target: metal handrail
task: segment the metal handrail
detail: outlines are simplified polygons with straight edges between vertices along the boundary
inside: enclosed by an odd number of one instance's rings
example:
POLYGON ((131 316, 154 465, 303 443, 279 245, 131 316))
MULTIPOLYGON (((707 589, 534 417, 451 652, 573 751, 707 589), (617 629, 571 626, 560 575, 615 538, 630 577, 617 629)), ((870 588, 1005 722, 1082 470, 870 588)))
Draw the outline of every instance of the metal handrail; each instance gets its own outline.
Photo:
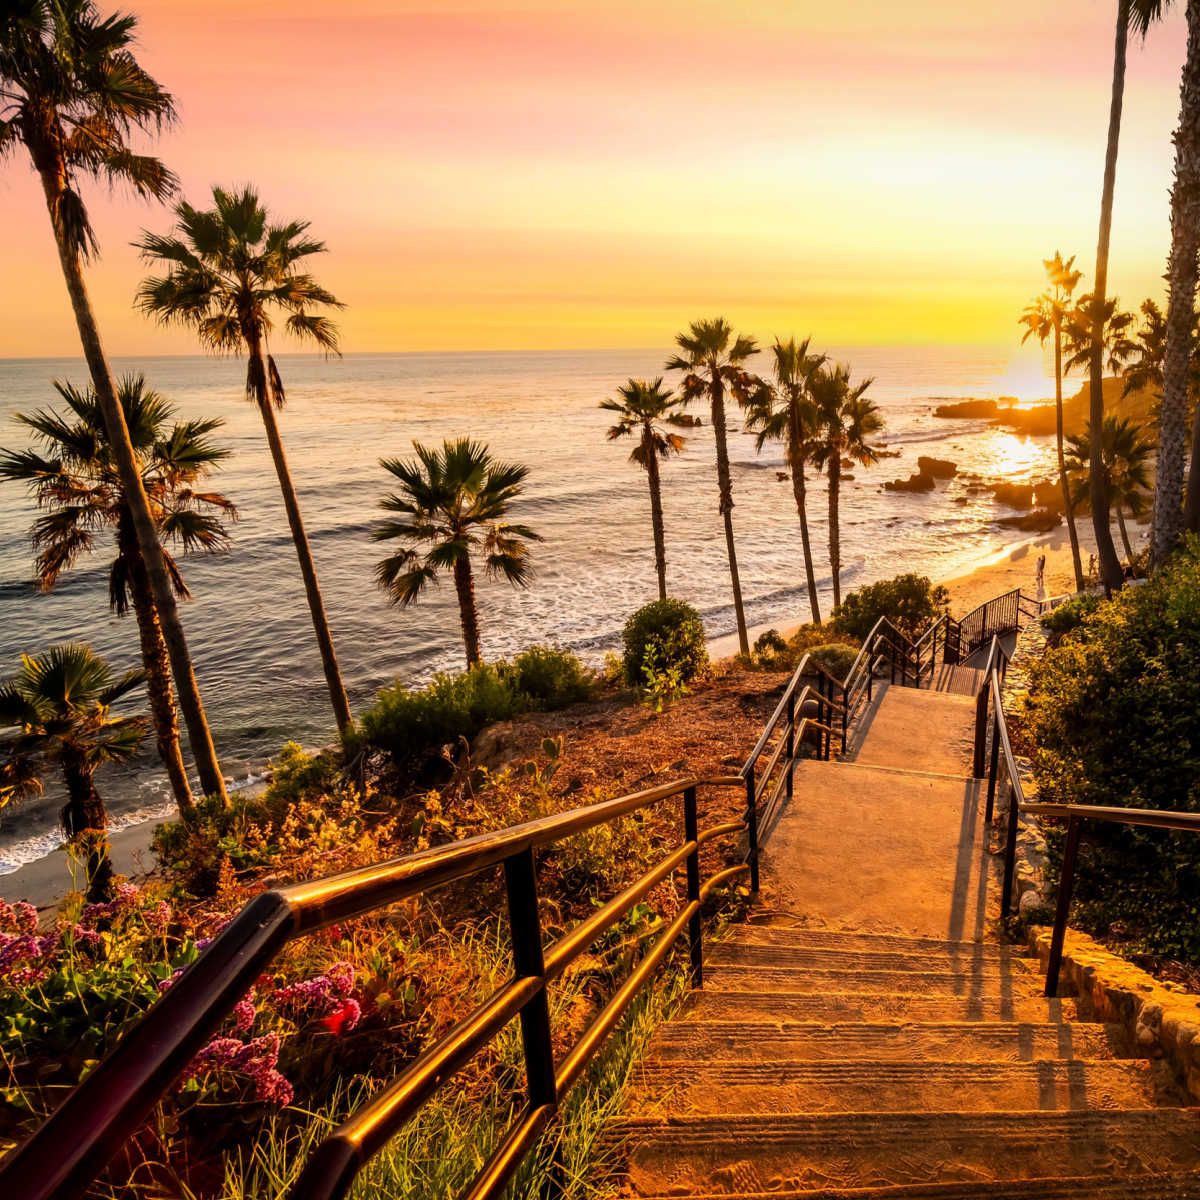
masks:
POLYGON ((988 683, 994 711, 993 748, 989 770, 987 821, 991 820, 998 770, 998 760, 1002 754, 1009 785, 1009 799, 1001 909, 1002 917, 1010 916, 1015 880, 1017 831, 1021 814, 1065 819, 1068 823, 1059 882, 1044 991, 1048 998, 1057 994, 1074 883, 1080 837, 1084 821, 1098 821, 1200 834, 1200 814, 1167 810, 1053 803, 1027 803, 1011 744, 1003 706, 1001 669, 998 662, 989 672, 988 683))
POLYGON ((757 888, 757 813, 752 806, 741 820, 698 831, 697 788, 745 785, 740 774, 679 781, 337 875, 269 891, 250 900, 189 968, 35 1132, 0 1163, 0 1187, 23 1200, 58 1200, 78 1196, 123 1144, 287 941, 499 866, 503 866, 514 965, 513 978, 430 1048, 318 1147, 290 1194, 308 1200, 343 1196, 366 1161, 388 1141, 431 1094, 457 1072, 516 1015, 521 1019, 528 1097, 526 1108, 466 1195, 474 1200, 497 1195, 556 1110, 560 1100, 685 927, 689 933, 692 979, 698 987, 703 979, 700 907, 705 895, 720 883, 748 869, 757 888), (544 950, 537 897, 535 850, 678 795, 683 799, 683 843, 556 944, 544 950), (681 865, 686 866, 688 900, 556 1071, 546 988, 566 965, 681 865), (701 886, 698 850, 711 839, 743 831, 749 835, 745 862, 714 874, 701 886))

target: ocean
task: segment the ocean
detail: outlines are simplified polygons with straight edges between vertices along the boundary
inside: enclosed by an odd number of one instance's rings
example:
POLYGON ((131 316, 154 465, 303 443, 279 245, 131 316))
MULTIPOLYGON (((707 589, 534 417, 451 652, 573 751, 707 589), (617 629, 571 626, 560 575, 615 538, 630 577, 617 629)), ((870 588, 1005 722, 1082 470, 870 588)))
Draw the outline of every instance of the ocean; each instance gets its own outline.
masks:
MULTIPOLYGON (((281 424, 352 708, 361 712, 381 687, 397 679, 416 685, 438 670, 463 666, 454 586, 447 580, 406 611, 392 608, 374 584, 373 565, 385 550, 369 537, 390 484, 379 458, 411 454, 411 443, 467 435, 487 443, 496 457, 528 464, 530 479, 513 515, 545 538, 534 547, 535 577, 526 591, 480 578, 477 583, 484 657, 503 656, 532 643, 554 643, 596 660, 617 647, 624 618, 656 593, 645 473, 628 460, 630 442, 607 442, 608 417, 596 405, 627 378, 661 375, 665 351, 356 354, 328 361, 312 356, 278 355, 289 398, 281 424)), ((216 438, 232 452, 212 483, 240 508, 229 553, 184 558, 182 569, 195 598, 182 613, 222 766, 235 783, 254 778, 287 739, 318 747, 333 739, 332 719, 293 548, 260 420, 243 396, 244 361, 196 356, 112 360, 116 375, 139 370, 187 416, 220 415, 226 422, 216 438)), ((936 403, 1001 395, 1011 386, 1012 364, 1007 350, 975 347, 858 347, 830 353, 877 380, 870 393, 884 410, 887 447, 901 454, 844 481, 841 504, 843 589, 915 568, 937 579, 964 572, 1028 536, 994 524, 1007 510, 955 480, 924 496, 884 492, 883 480, 909 476, 921 453, 955 460, 961 470, 1017 478, 1048 474, 1052 460, 1051 440, 1019 437, 977 421, 934 418, 936 403)), ((16 670, 20 655, 65 640, 85 640, 120 669, 139 665, 135 618, 110 615, 105 587, 112 539, 102 534, 95 554, 69 571, 53 594, 42 595, 31 582, 33 504, 19 485, 3 484, 0 495, 0 676, 16 670)), ((785 624, 809 619, 798 524, 778 445, 759 453, 740 426, 730 437, 739 565, 749 624, 785 624)), ((705 423, 689 432, 686 451, 663 467, 669 589, 698 608, 712 637, 734 630, 708 411, 694 407, 705 423)), ((11 415, 55 404, 51 379, 88 382, 81 359, 0 360, 0 445, 15 448, 29 441, 11 415)), ((135 763, 102 770, 97 781, 116 826, 171 814, 165 779, 148 741, 135 763)), ((0 813, 0 874, 47 853, 58 843, 56 790, 0 813)), ((824 479, 811 479, 809 517, 827 614, 830 604, 824 479)))

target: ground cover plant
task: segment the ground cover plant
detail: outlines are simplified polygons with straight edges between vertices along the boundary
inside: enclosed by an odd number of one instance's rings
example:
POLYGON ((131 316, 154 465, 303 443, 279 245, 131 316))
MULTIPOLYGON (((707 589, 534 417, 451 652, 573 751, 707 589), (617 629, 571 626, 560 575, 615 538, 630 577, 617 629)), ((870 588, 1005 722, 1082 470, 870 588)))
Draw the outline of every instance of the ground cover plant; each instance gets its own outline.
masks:
MULTIPOLYGON (((1076 623, 1030 672, 1030 689, 1024 716, 1040 800, 1200 812, 1200 730, 1194 718, 1200 701, 1200 542, 1193 538, 1161 573, 1142 586, 1124 589, 1110 600, 1078 605, 1069 618, 1076 623)), ((1090 932, 1120 937, 1155 954, 1200 962, 1200 935, 1195 898, 1200 892, 1200 837, 1092 822, 1086 828, 1076 875, 1077 923, 1090 932)), ((1063 830, 1049 829, 1052 879, 1059 870, 1063 830)))

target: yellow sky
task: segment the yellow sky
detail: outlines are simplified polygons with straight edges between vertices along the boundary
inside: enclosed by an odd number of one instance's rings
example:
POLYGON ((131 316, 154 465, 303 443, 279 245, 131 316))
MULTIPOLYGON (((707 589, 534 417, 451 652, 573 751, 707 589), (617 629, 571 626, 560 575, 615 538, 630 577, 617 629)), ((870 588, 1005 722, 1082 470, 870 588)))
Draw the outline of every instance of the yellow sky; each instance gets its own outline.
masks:
MULTIPOLYGON (((808 0, 654 0, 580 3, 576 0, 285 3, 280 0, 147 0, 139 5, 143 60, 177 96, 183 121, 158 144, 195 203, 212 183, 254 182, 279 215, 307 217, 331 248, 318 273, 349 306, 342 318, 347 351, 664 345, 685 320, 718 311, 760 336, 795 331, 832 344, 958 341, 1016 344, 1018 311, 1041 282, 1040 258, 1059 248, 1092 271, 1107 112, 1115 0, 962 5, 960 0, 829 5, 808 0)), ((1131 51, 1113 241, 1111 285, 1130 306, 1160 289, 1167 247, 1167 198, 1184 31, 1177 15, 1131 51)), ((77 345, 39 194, 21 160, 0 167, 0 265, 6 278, 0 356, 74 354, 77 345)), ((164 229, 167 212, 91 190, 104 256, 89 277, 110 353, 179 353, 195 348, 187 333, 157 329, 129 309, 142 270, 127 243, 143 228, 164 229)))

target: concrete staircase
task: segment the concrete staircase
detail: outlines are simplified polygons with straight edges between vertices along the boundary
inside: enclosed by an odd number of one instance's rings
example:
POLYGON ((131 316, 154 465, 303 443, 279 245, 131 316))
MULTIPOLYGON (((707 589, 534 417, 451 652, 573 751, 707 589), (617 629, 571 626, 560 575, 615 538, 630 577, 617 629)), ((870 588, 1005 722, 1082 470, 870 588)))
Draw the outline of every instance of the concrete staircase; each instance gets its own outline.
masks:
POLYGON ((1011 1200, 1200 1200, 1200 1112, 1186 1107, 1162 1064, 1138 1057, 1117 1029, 1088 1021, 1073 999, 1045 999, 1033 964, 1014 948, 991 941, 997 888, 984 847, 981 788, 969 776, 972 700, 960 693, 884 687, 860 723, 848 761, 800 763, 792 800, 763 854, 764 887, 755 923, 738 927, 706 956, 704 987, 694 992, 680 1017, 660 1029, 638 1077, 628 1117, 620 1131, 628 1197, 926 1200, 989 1197, 1011 1200))

